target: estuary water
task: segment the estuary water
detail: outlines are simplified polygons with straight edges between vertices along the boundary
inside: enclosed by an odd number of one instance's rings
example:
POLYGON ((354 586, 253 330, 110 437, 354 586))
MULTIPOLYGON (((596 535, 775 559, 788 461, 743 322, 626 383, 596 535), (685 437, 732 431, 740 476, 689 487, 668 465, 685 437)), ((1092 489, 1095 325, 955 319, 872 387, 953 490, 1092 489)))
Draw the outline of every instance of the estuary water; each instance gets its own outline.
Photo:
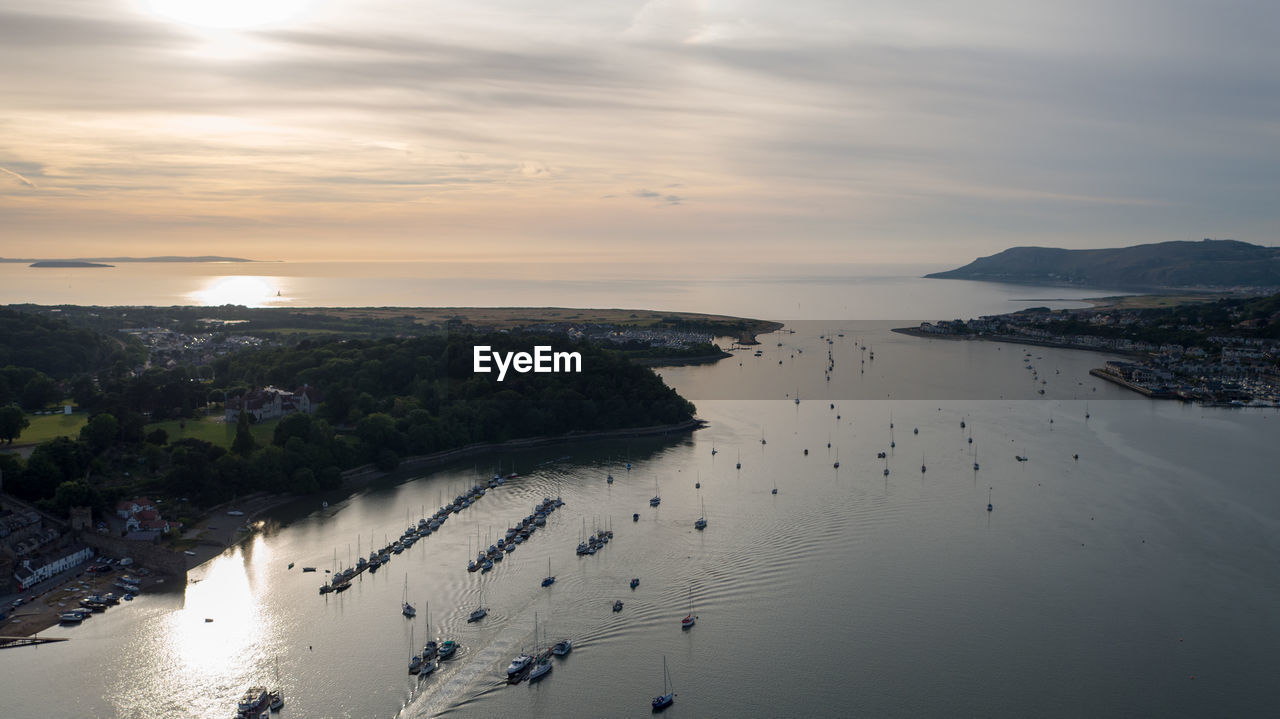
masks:
MULTIPOLYGON (((1280 630, 1280 493, 1276 411, 1216 409, 1146 400, 1087 375, 1106 356, 1061 349, 923 339, 890 333, 897 292, 910 278, 883 282, 884 295, 855 282, 760 283, 776 290, 732 307, 671 307, 777 318, 788 314, 751 312, 757 303, 826 293, 826 309, 762 339, 760 358, 750 349, 711 366, 661 368, 664 379, 695 402, 707 428, 679 437, 569 444, 521 452, 501 452, 428 473, 385 478, 349 497, 306 498, 276 512, 248 542, 193 571, 187 587, 146 595, 75 627, 49 630, 73 641, 0 653, 6 715, 74 717, 228 717, 245 686, 279 683, 288 702, 280 717, 639 717, 662 689, 664 656, 677 694, 672 717, 955 716, 1261 716, 1272 711, 1280 630), (326 569, 350 563, 497 469, 516 476, 341 595, 319 596, 326 569), (539 531, 487 574, 467 573, 466 561, 546 496, 566 502, 539 531), (549 641, 572 637, 575 649, 540 683, 507 685, 503 669, 516 654, 537 645, 534 619, 549 641), (463 649, 429 677, 408 676, 407 659, 429 636, 459 641, 463 649), (615 538, 593 557, 574 555, 582 533, 610 526, 615 538), (834 309, 860 293, 879 314, 834 309), (482 602, 490 614, 477 624, 465 619, 482 602), (406 588, 418 618, 400 615, 406 588), (690 608, 699 619, 689 631, 679 625, 690 608), (541 588, 549 564, 557 582, 541 588)), ((981 314, 1022 294, 1022 288, 977 285, 920 310, 915 320, 981 314)), ((555 305, 584 304, 571 292, 555 305)))

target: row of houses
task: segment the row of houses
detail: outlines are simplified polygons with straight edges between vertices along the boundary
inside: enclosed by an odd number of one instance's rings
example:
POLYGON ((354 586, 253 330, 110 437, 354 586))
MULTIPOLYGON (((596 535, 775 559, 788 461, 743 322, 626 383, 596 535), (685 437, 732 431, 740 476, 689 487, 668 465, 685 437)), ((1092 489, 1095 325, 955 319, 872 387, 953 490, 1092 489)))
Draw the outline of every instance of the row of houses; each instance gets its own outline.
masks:
POLYGON ((13 575, 19 586, 19 590, 23 591, 66 570, 71 569, 94 557, 94 550, 88 547, 73 547, 38 558, 23 560, 16 568, 13 575))

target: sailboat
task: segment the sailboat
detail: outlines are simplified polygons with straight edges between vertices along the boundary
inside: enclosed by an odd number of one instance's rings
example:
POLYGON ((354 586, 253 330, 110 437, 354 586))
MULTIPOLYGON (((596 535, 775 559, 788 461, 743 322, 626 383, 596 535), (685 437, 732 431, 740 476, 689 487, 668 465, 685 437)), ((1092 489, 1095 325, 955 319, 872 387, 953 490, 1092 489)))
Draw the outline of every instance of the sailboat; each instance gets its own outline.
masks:
POLYGON ((651 703, 653 710, 658 711, 662 710, 670 706, 674 700, 674 692, 670 682, 665 654, 663 661, 664 667, 664 679, 663 694, 657 696, 652 699, 651 703))
POLYGON ((405 579, 404 594, 402 601, 402 613, 405 617, 412 618, 416 616, 416 609, 407 601, 408 583, 408 576, 406 572, 405 579))
POLYGON ((979 464, 976 457, 977 453, 976 446, 974 452, 974 460, 973 467, 974 471, 979 471, 979 464))
POLYGON ((439 654, 439 644, 433 639, 431 639, 430 626, 430 622, 429 603, 426 604, 426 632, 428 640, 425 644, 421 654, 424 663, 422 669, 422 673, 429 673, 435 670, 436 666, 436 662, 434 661, 439 654))
POLYGON ((926 472, 925 457, 923 451, 922 454, 922 461, 921 470, 922 474, 926 472))
POLYGON ((422 662, 422 658, 416 651, 414 642, 413 629, 411 624, 411 633, 410 646, 411 654, 408 666, 408 673, 417 675, 421 670, 422 662))
POLYGON ((549 556, 548 559, 548 575, 541 581, 541 586, 545 587, 549 586, 555 582, 556 578, 551 573, 551 561, 549 556))
POLYGON ((707 520, 705 518, 705 507, 703 503, 702 508, 702 515, 696 520, 694 524, 694 528, 698 530, 702 530, 706 528, 707 524, 707 520))
POLYGON ((987 506, 987 511, 989 512, 993 511, 993 505, 991 499, 991 493, 992 489, 993 488, 989 487, 989 502, 987 506))
POLYGON ((692 590, 690 586, 689 595, 689 612, 687 616, 681 620, 681 625, 682 629, 688 629, 694 626, 697 618, 692 612, 692 590))
POLYGON ((271 711, 278 711, 284 706, 284 701, 280 685, 278 666, 278 656, 275 661, 274 673, 277 687, 269 692, 270 703, 269 707, 271 711))
MULTIPOLYGON (((536 658, 533 667, 530 672, 529 677, 530 682, 538 681, 553 669, 549 651, 540 650, 537 641, 537 631, 536 612, 535 614, 535 649, 534 654, 536 658)), ((545 626, 544 629, 544 639, 543 643, 545 644, 545 626)))
POLYGON ((836 459, 833 464, 833 468, 837 468, 838 469, 840 465, 840 463, 838 459, 838 448, 836 448, 836 459))
POLYGON ((467 620, 468 623, 476 622, 484 618, 487 614, 487 608, 484 607, 483 602, 483 587, 481 584, 480 593, 480 602, 478 607, 471 612, 467 620))
POLYGON ((658 488, 658 483, 655 477, 655 496, 650 499, 650 505, 654 507, 659 506, 661 499, 659 495, 658 488))
POLYGON ((738 452, 738 459, 736 465, 736 469, 740 470, 741 468, 740 453, 740 449, 738 452))

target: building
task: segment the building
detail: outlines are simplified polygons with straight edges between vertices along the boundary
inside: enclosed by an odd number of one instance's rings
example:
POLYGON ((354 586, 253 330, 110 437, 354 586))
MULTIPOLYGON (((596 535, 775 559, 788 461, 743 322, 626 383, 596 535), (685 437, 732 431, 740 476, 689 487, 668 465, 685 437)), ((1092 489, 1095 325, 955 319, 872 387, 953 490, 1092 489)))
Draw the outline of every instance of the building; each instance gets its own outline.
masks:
POLYGON ((13 576, 18 582, 20 590, 25 590, 38 583, 79 565, 93 557, 94 551, 88 547, 75 548, 33 559, 24 559, 14 572, 13 576))
POLYGON ((305 385, 294 393, 269 386, 264 388, 251 391, 240 397, 227 400, 226 405, 225 418, 228 423, 238 422, 241 412, 248 412, 257 421, 261 421, 279 418, 290 414, 299 413, 314 414, 321 400, 320 393, 313 387, 305 385))

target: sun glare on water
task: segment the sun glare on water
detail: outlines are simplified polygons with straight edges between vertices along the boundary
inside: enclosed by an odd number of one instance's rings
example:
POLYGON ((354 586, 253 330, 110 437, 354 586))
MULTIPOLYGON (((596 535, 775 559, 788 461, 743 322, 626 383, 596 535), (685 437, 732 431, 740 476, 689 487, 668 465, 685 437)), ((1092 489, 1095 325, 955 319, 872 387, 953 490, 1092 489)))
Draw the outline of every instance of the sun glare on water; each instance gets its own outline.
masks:
POLYGON ((204 289, 192 293, 191 297, 202 305, 217 306, 230 304, 251 307, 262 307, 285 300, 280 292, 270 281, 272 278, 253 276, 214 277, 204 289))
POLYGON ((221 28, 226 29, 247 28, 284 22, 296 17, 312 0, 147 0, 146 5, 152 13, 167 19, 204 28, 221 28))

